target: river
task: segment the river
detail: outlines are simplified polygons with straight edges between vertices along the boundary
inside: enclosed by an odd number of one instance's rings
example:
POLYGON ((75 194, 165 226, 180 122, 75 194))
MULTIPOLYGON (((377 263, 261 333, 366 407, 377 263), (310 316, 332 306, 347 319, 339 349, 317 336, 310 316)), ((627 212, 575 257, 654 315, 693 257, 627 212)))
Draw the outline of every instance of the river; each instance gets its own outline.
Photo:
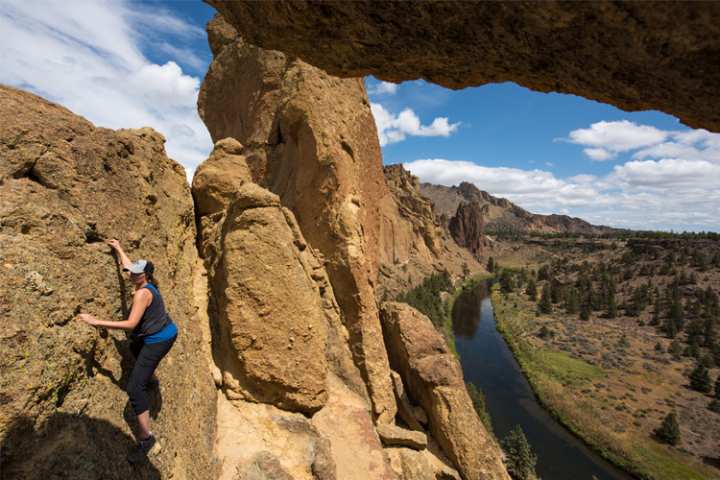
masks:
POLYGON ((497 330, 491 301, 488 295, 488 284, 482 283, 476 287, 462 293, 455 302, 453 309, 453 327, 457 349, 466 381, 470 382, 483 391, 494 430, 498 438, 503 438, 517 423, 521 426, 538 458, 536 471, 543 480, 590 480, 594 477, 601 480, 633 480, 631 476, 615 467, 587 448, 584 444, 550 416, 538 403, 530 386, 504 340, 497 330))

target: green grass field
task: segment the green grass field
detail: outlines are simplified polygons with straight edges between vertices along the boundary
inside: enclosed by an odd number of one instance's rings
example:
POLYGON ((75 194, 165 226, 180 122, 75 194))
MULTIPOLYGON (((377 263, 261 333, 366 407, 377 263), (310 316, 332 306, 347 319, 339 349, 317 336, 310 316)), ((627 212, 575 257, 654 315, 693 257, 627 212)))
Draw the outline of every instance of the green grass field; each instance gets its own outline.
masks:
POLYGON ((653 480, 718 480, 717 472, 701 464, 694 458, 644 436, 639 436, 631 431, 619 434, 610 429, 603 421, 607 414, 601 401, 590 400, 578 394, 583 387, 610 374, 599 367, 575 358, 564 352, 546 349, 534 344, 529 339, 538 329, 538 325, 543 318, 536 317, 533 303, 512 294, 509 299, 494 288, 492 295, 493 305, 499 332, 503 335, 541 403, 555 418, 608 460, 642 479, 653 480))

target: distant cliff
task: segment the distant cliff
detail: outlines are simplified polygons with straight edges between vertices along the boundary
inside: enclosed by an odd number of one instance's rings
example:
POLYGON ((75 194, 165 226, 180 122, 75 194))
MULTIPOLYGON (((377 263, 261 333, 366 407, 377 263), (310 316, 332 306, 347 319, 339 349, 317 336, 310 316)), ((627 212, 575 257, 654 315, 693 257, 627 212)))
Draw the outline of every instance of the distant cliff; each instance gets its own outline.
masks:
POLYGON ((447 225, 456 214, 462 202, 476 203, 483 208, 484 214, 485 229, 486 233, 501 232, 519 232, 571 233, 600 234, 615 231, 610 227, 593 225, 580 218, 554 214, 548 215, 534 214, 527 211, 506 199, 496 197, 468 182, 462 182, 458 185, 450 187, 428 183, 420 183, 420 193, 432 201, 439 217, 447 225))

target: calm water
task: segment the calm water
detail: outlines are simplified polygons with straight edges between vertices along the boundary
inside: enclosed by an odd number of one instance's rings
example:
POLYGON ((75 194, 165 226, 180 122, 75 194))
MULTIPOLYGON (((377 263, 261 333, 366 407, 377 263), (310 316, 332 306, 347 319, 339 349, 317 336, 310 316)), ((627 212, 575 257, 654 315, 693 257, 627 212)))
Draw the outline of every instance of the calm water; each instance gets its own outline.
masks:
POLYGON ((633 480, 631 476, 617 469, 591 451, 556 421, 538 404, 530 387, 502 336, 497 331, 492 306, 488 293, 487 285, 481 284, 476 288, 462 293, 453 306, 453 328, 456 338, 456 343, 466 381, 473 383, 484 392, 488 411, 491 415, 493 427, 498 438, 502 438, 517 424, 521 425, 532 447, 538 456, 537 473, 544 480, 591 480, 594 476, 601 480, 633 480))

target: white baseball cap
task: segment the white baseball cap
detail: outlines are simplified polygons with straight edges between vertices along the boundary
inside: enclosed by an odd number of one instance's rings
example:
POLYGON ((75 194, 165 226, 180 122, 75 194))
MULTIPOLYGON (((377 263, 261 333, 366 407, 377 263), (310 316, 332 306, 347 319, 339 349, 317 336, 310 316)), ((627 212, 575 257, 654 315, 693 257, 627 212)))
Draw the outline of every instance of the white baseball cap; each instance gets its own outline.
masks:
POLYGON ((133 274, 152 273, 154 269, 152 262, 150 262, 144 259, 141 259, 131 263, 129 267, 123 269, 124 271, 128 271, 133 274))

